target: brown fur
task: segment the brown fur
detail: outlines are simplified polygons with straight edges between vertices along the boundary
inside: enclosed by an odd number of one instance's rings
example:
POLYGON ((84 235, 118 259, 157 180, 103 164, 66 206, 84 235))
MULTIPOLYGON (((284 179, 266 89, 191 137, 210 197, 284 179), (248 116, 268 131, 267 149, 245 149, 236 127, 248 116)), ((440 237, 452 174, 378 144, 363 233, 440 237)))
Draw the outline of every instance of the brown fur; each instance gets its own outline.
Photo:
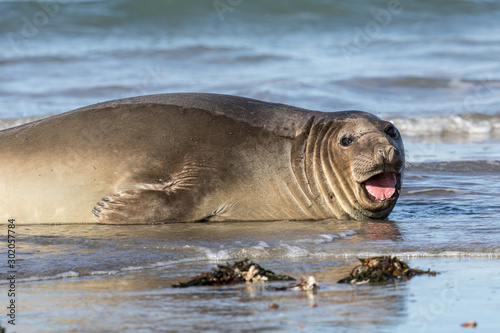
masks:
POLYGON ((0 132, 0 189, 0 217, 4 222, 13 217, 20 224, 43 223, 134 223, 181 222, 208 220, 294 220, 335 218, 386 218, 392 210, 399 194, 404 163, 404 150, 401 138, 391 138, 385 132, 390 124, 368 113, 355 111, 325 113, 233 96, 210 94, 163 94, 119 100, 94 105, 0 132), (376 202, 368 197, 360 184, 371 176, 382 171, 394 171, 398 178, 398 193, 391 199, 376 202), (357 138, 351 146, 343 147, 338 143, 347 134, 357 138))

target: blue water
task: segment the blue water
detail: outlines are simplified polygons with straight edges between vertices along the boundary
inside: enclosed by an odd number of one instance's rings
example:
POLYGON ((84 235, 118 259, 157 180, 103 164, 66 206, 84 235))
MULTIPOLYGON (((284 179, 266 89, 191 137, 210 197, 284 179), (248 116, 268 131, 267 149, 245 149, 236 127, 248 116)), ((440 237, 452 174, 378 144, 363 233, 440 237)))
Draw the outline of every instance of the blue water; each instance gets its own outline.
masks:
MULTIPOLYGON (((331 1, 167 0, 142 1, 124 0, 96 1, 0 1, 0 129, 9 127, 97 102, 138 95, 171 92, 206 92, 232 94, 325 111, 356 109, 369 111, 394 122, 404 137, 408 163, 401 197, 389 221, 342 221, 175 225, 151 226, 28 226, 18 228, 19 293, 18 326, 9 326, 5 315, 0 322, 10 332, 112 332, 117 330, 143 332, 191 330, 204 331, 326 331, 334 326, 339 332, 456 332, 464 321, 476 320, 481 331, 498 332, 500 322, 495 315, 500 312, 500 60, 499 1, 331 1), (317 294, 293 293, 276 294, 260 286, 176 290, 169 285, 211 268, 216 262, 242 259, 246 256, 276 271, 298 276, 314 275, 321 286, 317 294), (374 287, 339 286, 334 282, 352 269, 357 257, 380 254, 396 254, 417 268, 438 270, 438 277, 418 277, 406 283, 374 287), (275 313, 266 307, 271 300, 281 305, 275 313)), ((6 249, 6 232, 1 234, 2 249, 6 249)), ((2 291, 1 306, 9 301, 2 291)))

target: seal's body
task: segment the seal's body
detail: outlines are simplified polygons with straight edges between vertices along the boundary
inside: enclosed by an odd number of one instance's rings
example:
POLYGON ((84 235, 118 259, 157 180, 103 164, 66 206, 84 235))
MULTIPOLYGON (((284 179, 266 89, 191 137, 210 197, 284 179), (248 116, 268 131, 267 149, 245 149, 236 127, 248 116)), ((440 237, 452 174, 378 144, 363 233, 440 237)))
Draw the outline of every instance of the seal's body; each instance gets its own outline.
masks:
POLYGON ((386 218, 392 211, 400 192, 404 163, 404 149, 400 135, 393 125, 365 112, 351 111, 325 113, 233 96, 189 93, 156 95, 111 101, 90 106, 0 132, 0 218, 4 221, 14 218, 18 224, 45 223, 137 223, 182 222, 210 220, 297 220, 335 218, 349 219, 386 218))

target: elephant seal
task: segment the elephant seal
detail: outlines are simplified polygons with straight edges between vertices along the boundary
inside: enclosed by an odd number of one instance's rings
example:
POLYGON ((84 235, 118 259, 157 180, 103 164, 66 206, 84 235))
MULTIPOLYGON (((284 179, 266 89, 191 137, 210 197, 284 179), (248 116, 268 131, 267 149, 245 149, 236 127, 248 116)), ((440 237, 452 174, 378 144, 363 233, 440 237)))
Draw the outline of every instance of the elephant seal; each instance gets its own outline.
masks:
POLYGON ((6 130, 0 131, 0 189, 2 223, 14 218, 18 224, 55 223, 84 223, 133 224, 173 222, 246 220, 313 220, 330 218, 347 219, 383 219, 390 214, 400 193, 404 166, 404 149, 401 137, 395 126, 369 113, 358 111, 322 112, 228 95, 188 93, 177 93, 128 98, 93 105, 6 130))

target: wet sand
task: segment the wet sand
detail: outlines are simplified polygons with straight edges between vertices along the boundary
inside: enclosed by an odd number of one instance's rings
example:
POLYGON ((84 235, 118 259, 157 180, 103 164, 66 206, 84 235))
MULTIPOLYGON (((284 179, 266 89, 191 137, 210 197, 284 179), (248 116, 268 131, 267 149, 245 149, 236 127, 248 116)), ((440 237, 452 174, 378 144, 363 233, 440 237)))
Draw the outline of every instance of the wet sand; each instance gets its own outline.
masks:
MULTIPOLYGON (((476 321, 481 332, 492 332, 499 328, 500 294, 500 259, 484 258, 438 258, 404 258, 411 266, 424 269, 430 268, 441 272, 436 276, 418 276, 406 282, 393 282, 381 285, 353 285, 337 284, 336 281, 348 273, 356 264, 354 259, 336 260, 315 258, 280 260, 264 260, 261 264, 268 269, 298 277, 303 274, 310 274, 316 277, 320 286, 317 292, 268 290, 265 285, 246 285, 215 287, 171 288, 171 284, 186 280, 192 274, 210 270, 215 264, 206 262, 166 266, 161 268, 133 271, 112 276, 73 278, 24 283, 19 286, 19 324, 16 328, 18 332, 112 332, 123 331, 146 332, 207 331, 218 332, 287 331, 322 332, 334 329, 339 332, 457 332, 461 323, 472 320, 476 321), (267 305, 271 302, 277 303, 279 308, 271 311, 267 305)), ((286 283, 271 283, 274 287, 286 283)))

